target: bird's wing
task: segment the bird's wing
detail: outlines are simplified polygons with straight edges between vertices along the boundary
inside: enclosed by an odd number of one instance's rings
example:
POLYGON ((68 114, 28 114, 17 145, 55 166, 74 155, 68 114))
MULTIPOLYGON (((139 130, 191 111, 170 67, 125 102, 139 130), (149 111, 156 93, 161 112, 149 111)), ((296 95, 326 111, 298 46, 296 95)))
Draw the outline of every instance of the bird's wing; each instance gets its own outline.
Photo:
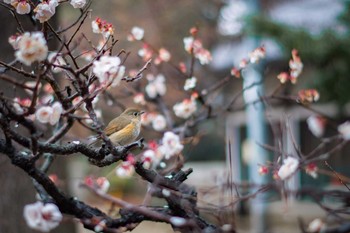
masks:
POLYGON ((109 123, 104 130, 104 131, 106 134, 108 136, 122 129, 127 126, 130 122, 131 121, 127 119, 124 117, 120 116, 109 122, 109 123))

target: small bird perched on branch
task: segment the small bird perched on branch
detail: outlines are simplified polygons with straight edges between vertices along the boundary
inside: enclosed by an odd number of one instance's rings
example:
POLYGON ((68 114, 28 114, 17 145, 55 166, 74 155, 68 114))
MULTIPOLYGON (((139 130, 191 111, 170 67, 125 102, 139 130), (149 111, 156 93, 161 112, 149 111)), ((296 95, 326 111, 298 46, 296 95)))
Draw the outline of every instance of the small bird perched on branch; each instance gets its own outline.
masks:
MULTIPOLYGON (((126 145, 136 140, 140 132, 141 128, 141 116, 144 112, 134 108, 127 108, 122 114, 110 121, 104 130, 105 133, 109 138, 114 145, 121 146, 126 145)), ((98 141, 93 141, 90 145, 94 143, 98 141)), ((95 137, 95 140, 99 138, 101 137, 95 137)))

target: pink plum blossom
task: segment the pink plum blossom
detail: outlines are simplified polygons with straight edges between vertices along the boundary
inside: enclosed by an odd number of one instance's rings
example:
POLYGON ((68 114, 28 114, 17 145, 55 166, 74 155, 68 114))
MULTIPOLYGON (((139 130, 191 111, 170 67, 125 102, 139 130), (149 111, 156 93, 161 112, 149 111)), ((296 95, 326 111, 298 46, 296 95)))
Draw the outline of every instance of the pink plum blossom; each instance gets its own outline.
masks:
POLYGON ((27 224, 30 228, 44 232, 48 232, 58 226, 62 219, 62 215, 58 208, 55 204, 49 203, 45 204, 45 205, 41 202, 36 202, 36 203, 25 205, 23 214, 27 224))

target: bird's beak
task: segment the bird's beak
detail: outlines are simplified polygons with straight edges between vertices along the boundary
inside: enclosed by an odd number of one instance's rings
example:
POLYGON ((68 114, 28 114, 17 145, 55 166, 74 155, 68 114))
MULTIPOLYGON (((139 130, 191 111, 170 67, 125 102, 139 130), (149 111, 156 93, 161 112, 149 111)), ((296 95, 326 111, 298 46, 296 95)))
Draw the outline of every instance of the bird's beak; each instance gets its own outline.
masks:
POLYGON ((140 115, 144 114, 146 112, 144 111, 140 111, 139 114, 140 115))

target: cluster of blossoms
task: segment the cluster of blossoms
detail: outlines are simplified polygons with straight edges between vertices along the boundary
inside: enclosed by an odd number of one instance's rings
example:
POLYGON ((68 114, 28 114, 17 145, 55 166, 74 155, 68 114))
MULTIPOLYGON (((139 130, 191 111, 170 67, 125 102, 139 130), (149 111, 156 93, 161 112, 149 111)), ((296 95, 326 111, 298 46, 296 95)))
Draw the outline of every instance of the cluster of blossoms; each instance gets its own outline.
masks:
POLYGON ((265 58, 266 54, 266 51, 264 46, 260 46, 262 47, 259 47, 252 51, 249 55, 249 59, 250 63, 256 63, 260 60, 264 58, 265 58))
POLYGON ((56 102, 51 106, 43 106, 39 107, 35 113, 36 118, 39 122, 44 123, 50 123, 51 125, 55 125, 59 120, 62 112, 63 110, 62 106, 60 102, 56 102))
POLYGON ((92 188, 93 188, 99 192, 103 193, 107 193, 108 190, 110 186, 110 183, 106 177, 101 177, 95 178, 91 176, 89 176, 84 179, 84 184, 92 188))
POLYGON ((194 55, 194 57, 198 59, 201 65, 205 65, 210 63, 209 62, 213 59, 212 58, 211 54, 207 49, 203 48, 202 42, 200 40, 196 39, 193 37, 186 37, 183 39, 184 45, 184 47, 187 52, 194 55))
POLYGON ((38 230, 44 232, 48 232, 58 226, 62 219, 62 215, 58 208, 55 204, 50 203, 44 204, 41 202, 37 202, 35 203, 26 205, 24 208, 24 217, 26 221, 27 225, 33 229, 38 230))
POLYGON ((166 88, 165 79, 164 75, 160 74, 158 74, 155 78, 152 74, 148 74, 147 77, 148 83, 145 88, 145 91, 149 98, 153 99, 157 97, 157 96, 161 96, 165 95, 167 89, 166 88))
POLYGON ((92 24, 91 24, 93 32, 97 34, 102 34, 104 38, 108 38, 114 34, 114 29, 112 24, 105 21, 98 17, 96 20, 92 21, 92 24))
MULTIPOLYGON (((153 166, 156 167, 160 163, 162 159, 169 159, 174 156, 180 154, 184 147, 181 143, 180 137, 172 132, 169 131, 164 133, 163 137, 159 145, 153 141, 148 144, 148 149, 142 153, 141 159, 144 168, 148 169, 153 166)), ((134 170, 135 159, 132 155, 128 155, 126 161, 122 162, 116 169, 116 175, 119 177, 128 177, 132 176, 135 170, 134 170)))
MULTIPOLYGON (((138 55, 145 61, 146 61, 150 60, 153 56, 154 52, 150 45, 148 43, 144 42, 142 48, 138 51, 138 55)), ((160 48, 158 52, 158 56, 154 59, 153 64, 157 65, 161 64, 163 62, 167 62, 171 59, 171 55, 169 51, 164 48, 160 48)), ((139 41, 143 39, 144 37, 144 29, 143 29, 139 27, 133 27, 127 38, 128 41, 139 41)))
MULTIPOLYGON (((169 51, 164 48, 160 48, 157 54, 158 54, 156 58, 154 60, 154 64, 157 65, 161 64, 162 62, 166 62, 170 61, 171 57, 171 55, 169 51)), ((141 58, 142 56, 143 61, 147 61, 151 59, 152 58, 154 53, 152 49, 147 43, 143 43, 143 44, 142 48, 138 51, 138 54, 141 58)))
MULTIPOLYGON (((291 177, 297 170, 299 166, 299 161, 296 159, 292 157, 287 157, 283 162, 282 166, 278 170, 274 172, 274 179, 283 180, 285 180, 291 177)), ((315 179, 318 177, 318 168, 316 164, 314 163, 310 163, 305 166, 305 173, 309 175, 315 179)), ((259 175, 265 175, 269 173, 269 167, 264 165, 260 165, 258 171, 259 175)))
MULTIPOLYGON (((47 21, 54 15, 56 11, 56 7, 59 5, 58 0, 40 0, 39 4, 34 8, 35 18, 39 20, 41 24, 42 23, 47 21)), ((15 8, 17 13, 20 14, 29 14, 31 11, 31 5, 32 1, 26 0, 4 0, 5 3, 10 4, 15 8)), ((70 0, 70 4, 75 8, 83 8, 86 4, 86 0, 70 0)))
POLYGON ((100 84, 106 86, 112 85, 110 86, 114 87, 119 84, 125 73, 125 66, 121 65, 121 61, 119 57, 115 56, 104 55, 100 57, 100 59, 93 62, 93 72, 99 80, 100 84))
POLYGON ((42 32, 34 32, 30 33, 28 32, 23 33, 25 34, 11 36, 8 41, 13 47, 16 50, 15 55, 18 60, 28 66, 32 64, 33 62, 38 61, 42 61, 46 59, 48 52, 47 42, 46 41, 42 32))
POLYGON ((196 105, 197 94, 195 93, 191 95, 191 98, 184 99, 182 102, 177 103, 173 106, 173 110, 176 116, 180 118, 187 119, 194 114, 197 110, 197 103, 196 105))
POLYGON ((250 58, 246 59, 243 59, 240 61, 239 68, 233 67, 231 70, 231 75, 237 78, 240 78, 241 76, 241 70, 245 68, 249 63, 253 63, 251 64, 257 63, 266 56, 266 51, 264 46, 260 46, 249 53, 248 57, 250 58))
POLYGON ((156 114, 152 120, 152 126, 154 130, 159 131, 163 131, 167 126, 166 120, 164 116, 160 114, 156 114))
POLYGON ((151 125, 154 130, 158 131, 162 131, 166 129, 167 125, 167 123, 165 117, 161 114, 150 112, 148 113, 144 113, 141 117, 141 121, 142 125, 146 126, 151 125))
POLYGON ((285 83, 288 81, 289 81, 293 84, 297 83, 297 79, 300 75, 303 69, 303 64, 299 56, 298 55, 298 51, 295 49, 293 49, 292 52, 292 58, 289 62, 289 66, 290 70, 289 72, 284 72, 280 73, 277 77, 280 81, 281 83, 285 83))
POLYGON ((300 103, 306 104, 316 102, 319 100, 320 96, 317 90, 313 89, 303 89, 305 90, 301 90, 298 92, 298 96, 300 103))

